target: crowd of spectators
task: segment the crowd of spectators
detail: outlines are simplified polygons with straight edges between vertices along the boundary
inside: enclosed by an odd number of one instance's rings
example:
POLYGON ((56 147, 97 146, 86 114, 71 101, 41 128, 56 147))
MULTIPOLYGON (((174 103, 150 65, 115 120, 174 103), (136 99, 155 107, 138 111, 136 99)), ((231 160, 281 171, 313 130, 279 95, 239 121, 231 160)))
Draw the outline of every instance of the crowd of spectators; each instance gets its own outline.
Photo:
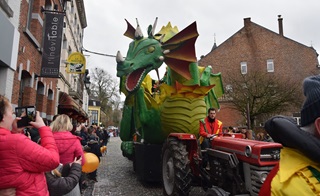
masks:
POLYGON ((37 111, 35 122, 30 122, 30 126, 18 128, 17 123, 20 117, 15 118, 12 111, 13 109, 10 103, 4 96, 0 96, 0 142, 1 140, 0 150, 3 149, 0 159, 9 163, 0 168, 0 172, 3 173, 0 184, 0 195, 49 195, 80 196, 82 191, 86 188, 88 180, 97 182, 97 170, 87 174, 82 172, 82 167, 85 163, 84 152, 90 152, 96 155, 99 160, 102 155, 101 151, 101 147, 107 145, 110 135, 107 130, 94 125, 92 126, 86 126, 82 124, 73 125, 70 117, 64 114, 54 116, 53 121, 48 125, 46 120, 42 119, 37 111), (30 186, 35 184, 38 186, 30 186))
MULTIPOLYGON (((109 132, 107 129, 94 125, 88 126, 81 124, 74 126, 73 134, 81 138, 81 144, 84 151, 92 153, 96 155, 100 162, 100 157, 103 156, 101 149, 102 146, 107 146, 110 136, 109 137, 109 132)), ((88 180, 91 180, 95 182, 98 182, 97 177, 97 170, 93 171, 93 172, 86 174, 83 173, 81 180, 80 187, 81 185, 81 190, 83 190, 88 186, 87 183, 88 180)))
POLYGON ((238 127, 234 127, 230 126, 228 127, 224 127, 223 129, 223 133, 227 133, 232 134, 236 133, 237 134, 242 134, 242 138, 245 139, 255 140, 269 142, 273 142, 272 138, 270 136, 267 132, 263 130, 260 130, 256 132, 252 131, 254 130, 248 129, 249 128, 242 126, 238 127))

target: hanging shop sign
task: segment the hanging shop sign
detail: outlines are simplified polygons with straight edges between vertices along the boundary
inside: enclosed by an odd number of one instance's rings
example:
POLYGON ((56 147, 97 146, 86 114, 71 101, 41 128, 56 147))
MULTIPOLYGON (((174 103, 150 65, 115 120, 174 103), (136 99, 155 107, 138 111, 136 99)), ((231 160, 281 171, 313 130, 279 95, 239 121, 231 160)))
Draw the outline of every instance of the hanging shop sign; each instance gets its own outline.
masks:
POLYGON ((41 72, 40 76, 43 77, 53 77, 51 78, 59 77, 60 59, 61 52, 62 34, 64 19, 64 14, 62 13, 49 12, 45 12, 45 25, 43 37, 43 44, 42 61, 41 72))
POLYGON ((84 74, 85 72, 86 64, 86 60, 83 54, 79 52, 73 52, 75 53, 70 54, 67 61, 67 66, 66 71, 67 73, 80 74, 84 74))

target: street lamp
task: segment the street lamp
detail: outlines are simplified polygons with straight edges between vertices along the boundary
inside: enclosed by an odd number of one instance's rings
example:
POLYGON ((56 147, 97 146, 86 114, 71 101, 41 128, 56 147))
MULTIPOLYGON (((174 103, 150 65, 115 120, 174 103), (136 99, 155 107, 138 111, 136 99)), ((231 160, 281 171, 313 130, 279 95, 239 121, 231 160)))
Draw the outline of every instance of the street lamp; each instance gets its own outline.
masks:
POLYGON ((84 85, 85 83, 85 88, 88 90, 90 87, 91 82, 90 81, 86 82, 85 80, 84 85))
POLYGON ((87 74, 89 74, 89 70, 87 69, 85 70, 84 83, 85 87, 88 92, 89 92, 91 82, 90 81, 90 76, 87 74))

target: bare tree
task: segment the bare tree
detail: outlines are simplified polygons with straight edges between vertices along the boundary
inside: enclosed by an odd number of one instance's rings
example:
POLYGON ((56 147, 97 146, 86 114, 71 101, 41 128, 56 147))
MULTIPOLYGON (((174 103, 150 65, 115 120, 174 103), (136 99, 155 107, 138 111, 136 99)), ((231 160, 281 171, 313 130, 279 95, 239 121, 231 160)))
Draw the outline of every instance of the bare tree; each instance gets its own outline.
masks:
POLYGON ((250 74, 245 74, 229 75, 225 79, 226 95, 228 99, 232 104, 235 110, 239 111, 244 117, 249 128, 253 128, 256 119, 269 117, 275 114, 285 114, 285 112, 291 111, 302 103, 301 96, 300 83, 289 78, 277 78, 273 73, 269 73, 254 72, 250 74))
POLYGON ((108 114, 112 115, 112 112, 114 108, 118 108, 118 103, 120 99, 119 89, 119 85, 117 79, 113 78, 111 74, 109 74, 106 70, 99 68, 95 67, 97 68, 92 69, 90 73, 91 86, 90 87, 91 96, 92 96, 99 100, 101 105, 101 110, 108 114))

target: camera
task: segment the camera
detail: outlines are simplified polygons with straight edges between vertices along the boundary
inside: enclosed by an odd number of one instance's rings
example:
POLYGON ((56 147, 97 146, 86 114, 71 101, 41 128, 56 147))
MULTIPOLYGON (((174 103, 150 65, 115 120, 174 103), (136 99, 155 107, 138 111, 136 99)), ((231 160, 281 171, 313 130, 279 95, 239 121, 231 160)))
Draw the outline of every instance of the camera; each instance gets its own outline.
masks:
POLYGON ((29 126, 30 126, 29 122, 34 121, 35 121, 36 115, 36 110, 35 106, 25 106, 23 107, 16 107, 15 110, 16 116, 22 118, 17 123, 18 128, 29 126))

